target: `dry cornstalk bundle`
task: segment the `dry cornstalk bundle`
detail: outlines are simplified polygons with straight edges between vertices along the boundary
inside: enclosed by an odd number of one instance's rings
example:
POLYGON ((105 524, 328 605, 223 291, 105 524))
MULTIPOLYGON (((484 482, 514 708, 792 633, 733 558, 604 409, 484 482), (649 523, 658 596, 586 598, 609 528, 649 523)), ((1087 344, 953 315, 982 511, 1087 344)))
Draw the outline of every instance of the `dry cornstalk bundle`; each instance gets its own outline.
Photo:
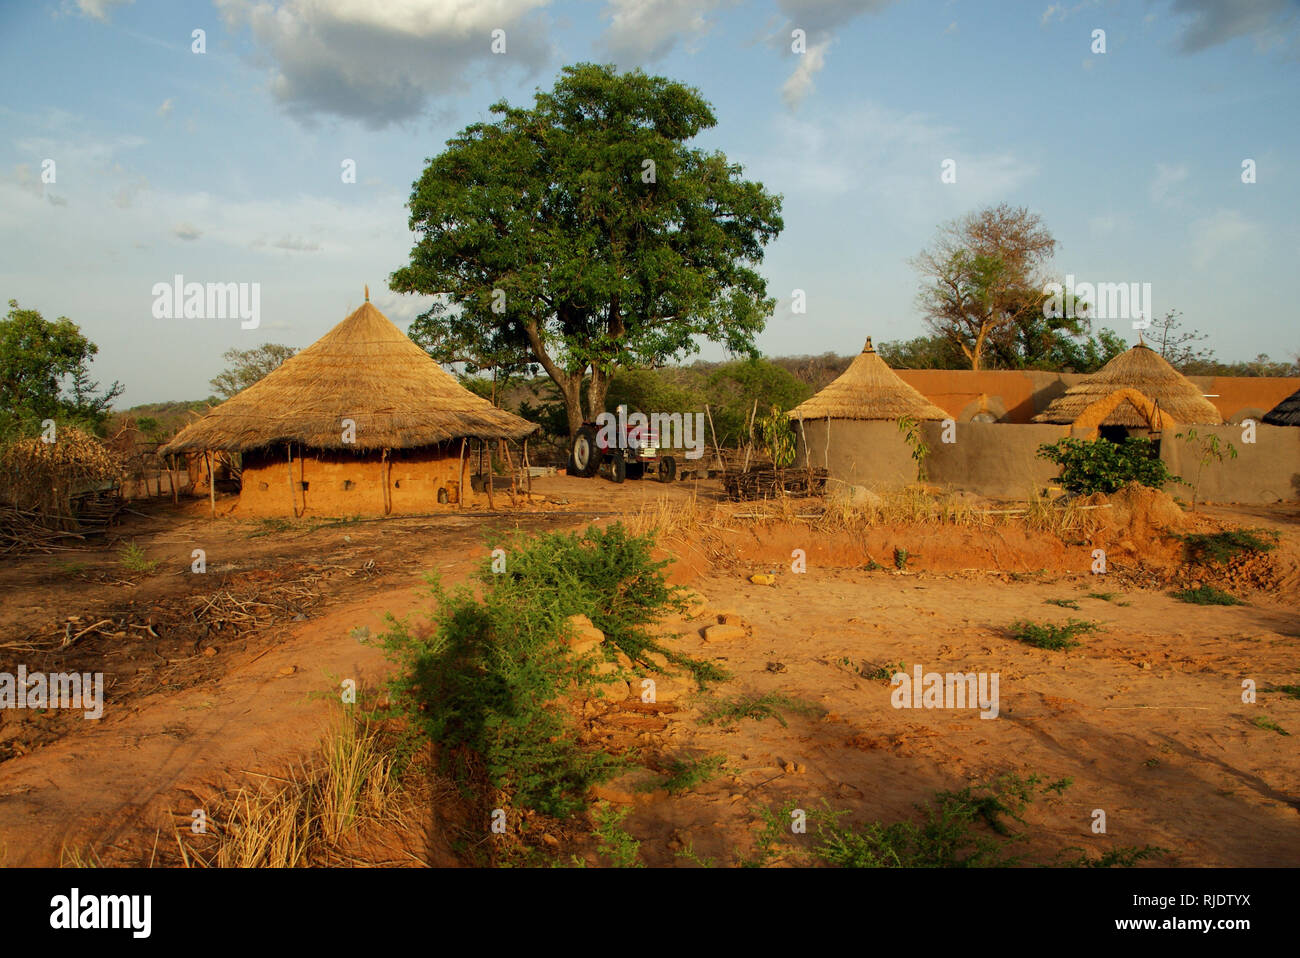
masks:
POLYGON ((74 499, 82 496, 115 491, 123 479, 123 463, 96 438, 76 428, 64 426, 58 429, 55 441, 48 443, 40 438, 23 439, 0 446, 0 503, 31 517, 36 516, 41 524, 51 528, 72 529, 77 525, 74 499))

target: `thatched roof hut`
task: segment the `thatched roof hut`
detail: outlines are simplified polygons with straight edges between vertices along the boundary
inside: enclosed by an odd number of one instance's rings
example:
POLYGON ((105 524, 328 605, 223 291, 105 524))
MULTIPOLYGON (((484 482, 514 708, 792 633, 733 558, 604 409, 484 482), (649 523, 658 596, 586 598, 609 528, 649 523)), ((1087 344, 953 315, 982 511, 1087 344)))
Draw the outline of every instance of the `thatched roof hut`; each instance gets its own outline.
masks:
POLYGON ((1154 432, 1171 431, 1177 428, 1177 421, 1152 400, 1136 389, 1124 387, 1094 401, 1082 411, 1072 424, 1072 435, 1097 438, 1101 425, 1112 422, 1116 417, 1116 410, 1123 405, 1128 408, 1121 410, 1126 417, 1131 411, 1136 413, 1144 426, 1154 432))
MULTIPOLYGON (((1092 405, 1122 389, 1134 389, 1181 424, 1223 424, 1222 415, 1194 384, 1176 370, 1156 352, 1141 342, 1108 363, 1100 370, 1070 387, 1032 420, 1039 423, 1072 424, 1092 405)), ((1113 406, 1101 425, 1143 428, 1149 427, 1149 419, 1130 402, 1119 402, 1113 406)))
POLYGON ((1272 425, 1283 426, 1300 426, 1300 389, 1279 403, 1262 417, 1262 422, 1272 425))
POLYGON ((421 448, 463 437, 486 439, 520 439, 537 430, 538 426, 497 407, 463 387, 368 301, 318 340, 260 380, 180 431, 161 451, 162 455, 203 449, 238 452, 287 443, 311 449, 362 452, 421 448), (355 442, 344 442, 345 419, 354 422, 355 442))
POLYGON ((878 355, 869 336, 862 351, 853 361, 845 372, 823 389, 788 413, 791 420, 823 420, 827 419, 866 420, 895 420, 908 415, 917 420, 942 420, 950 418, 946 412, 931 403, 916 389, 902 380, 878 355))

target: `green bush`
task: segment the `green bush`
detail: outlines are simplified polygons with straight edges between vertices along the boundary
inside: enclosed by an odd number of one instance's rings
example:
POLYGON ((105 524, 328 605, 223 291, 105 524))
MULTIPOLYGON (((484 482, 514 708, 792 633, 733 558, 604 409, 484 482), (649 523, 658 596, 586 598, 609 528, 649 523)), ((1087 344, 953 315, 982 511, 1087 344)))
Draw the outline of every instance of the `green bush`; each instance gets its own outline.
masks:
POLYGON ((397 667, 388 684, 393 713, 405 718, 412 730, 436 744, 440 769, 464 785, 505 790, 517 805, 564 817, 585 806, 588 789, 621 766, 608 754, 583 748, 563 700, 565 694, 594 685, 599 658, 570 654, 566 618, 579 613, 587 615, 614 644, 632 656, 648 647, 647 624, 680 604, 674 588, 666 585, 659 564, 650 560, 651 538, 628 536, 620 524, 605 531, 589 528, 584 534, 551 534, 513 541, 507 553, 507 572, 494 575, 489 557, 474 575, 479 595, 468 586, 449 593, 431 576, 429 591, 434 603, 422 624, 388 615, 389 628, 378 640, 397 667))
POLYGON ((1061 466, 1060 483, 1069 492, 1082 495, 1097 493, 1111 494, 1131 482, 1158 489, 1170 481, 1182 481, 1167 471, 1165 463, 1153 454, 1154 444, 1147 440, 1127 436, 1120 444, 1102 439, 1087 441, 1066 437, 1055 443, 1040 445, 1037 455, 1061 466))

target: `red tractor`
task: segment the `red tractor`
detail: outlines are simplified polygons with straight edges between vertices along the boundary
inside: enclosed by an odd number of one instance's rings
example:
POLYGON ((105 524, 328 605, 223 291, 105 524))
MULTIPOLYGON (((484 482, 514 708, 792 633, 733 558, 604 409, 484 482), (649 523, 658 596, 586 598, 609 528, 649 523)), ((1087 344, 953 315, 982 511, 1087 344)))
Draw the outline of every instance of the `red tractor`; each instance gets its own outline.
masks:
POLYGON ((642 479, 649 471, 662 482, 672 482, 676 476, 676 461, 672 455, 660 455, 658 445, 660 436, 647 425, 628 425, 625 409, 620 408, 617 420, 599 426, 593 422, 584 423, 573 439, 567 473, 585 478, 594 476, 605 462, 609 462, 611 479, 620 484, 627 478, 642 479), (610 442, 611 433, 618 441, 610 442))

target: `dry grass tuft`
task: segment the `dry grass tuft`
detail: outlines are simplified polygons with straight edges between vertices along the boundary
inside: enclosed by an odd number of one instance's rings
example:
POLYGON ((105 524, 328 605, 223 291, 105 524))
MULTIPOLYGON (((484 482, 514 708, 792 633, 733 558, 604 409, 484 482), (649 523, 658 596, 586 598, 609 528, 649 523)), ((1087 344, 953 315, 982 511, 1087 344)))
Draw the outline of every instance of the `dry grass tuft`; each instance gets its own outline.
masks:
POLYGON ((176 835, 186 867, 258 868, 303 867, 329 864, 342 854, 341 846, 364 826, 390 823, 389 807, 396 787, 392 763, 383 750, 377 730, 349 712, 340 718, 323 741, 318 759, 311 768, 303 768, 289 778, 265 778, 255 786, 243 786, 222 802, 209 818, 209 833, 186 842, 176 835))

